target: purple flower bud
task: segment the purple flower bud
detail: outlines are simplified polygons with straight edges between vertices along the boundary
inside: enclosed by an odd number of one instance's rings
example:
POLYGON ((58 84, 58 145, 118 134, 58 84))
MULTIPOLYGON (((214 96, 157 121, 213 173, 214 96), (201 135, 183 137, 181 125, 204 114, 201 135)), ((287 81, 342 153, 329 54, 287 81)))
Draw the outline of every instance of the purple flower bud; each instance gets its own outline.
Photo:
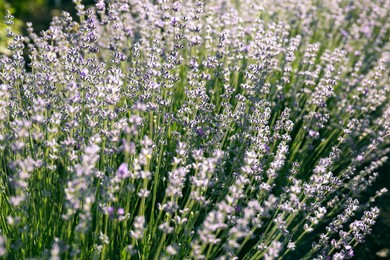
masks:
POLYGON ((93 53, 98 53, 99 52, 99 48, 98 47, 90 46, 89 49, 90 52, 93 53))
POLYGON ((89 71, 87 68, 85 68, 81 70, 79 75, 83 78, 84 78, 88 75, 89 71))
POLYGON ((264 144, 264 148, 265 152, 268 152, 266 153, 270 152, 271 149, 270 146, 269 146, 266 144, 264 144))
POLYGON ((165 27, 164 26, 164 22, 162 20, 158 20, 155 22, 155 26, 161 28, 165 27))
POLYGON ((128 169, 128 167, 127 163, 122 163, 118 169, 117 173, 118 177, 122 179, 127 178, 130 176, 128 169))
POLYGON ((100 2, 96 3, 96 7, 98 11, 104 11, 105 9, 105 5, 104 1, 98 1, 100 2))
POLYGON ((203 137, 205 133, 204 132, 202 128, 198 128, 196 131, 197 134, 201 137, 203 137))
POLYGON ((180 2, 176 2, 172 4, 172 10, 176 12, 179 10, 180 6, 180 2))
POLYGON ((119 11, 122 12, 128 12, 129 10, 129 5, 125 3, 126 4, 122 4, 119 8, 119 11))
POLYGON ((354 255, 354 253, 352 249, 348 249, 350 250, 347 250, 346 254, 347 258, 352 258, 354 255))
POLYGON ((97 41, 98 39, 96 33, 92 32, 89 32, 88 35, 88 42, 92 43, 97 41))
POLYGON ((125 212, 123 208, 119 208, 117 212, 119 216, 120 215, 123 215, 125 212))
POLYGON ((174 28, 175 27, 178 25, 178 19, 176 17, 172 17, 171 20, 171 24, 174 28))
POLYGON ((111 215, 114 213, 114 208, 111 206, 107 208, 107 212, 110 216, 111 215))
POLYGON ((371 28, 368 26, 364 26, 361 30, 361 31, 366 37, 370 37, 371 35, 371 28))
POLYGON ((340 33, 343 35, 341 36, 347 37, 348 35, 348 34, 345 30, 341 30, 340 33))
POLYGON ((356 158, 356 161, 360 162, 364 160, 364 156, 360 155, 359 154, 356 158))
POLYGON ((237 212, 235 213, 240 213, 242 211, 242 207, 240 206, 236 206, 235 211, 237 212))

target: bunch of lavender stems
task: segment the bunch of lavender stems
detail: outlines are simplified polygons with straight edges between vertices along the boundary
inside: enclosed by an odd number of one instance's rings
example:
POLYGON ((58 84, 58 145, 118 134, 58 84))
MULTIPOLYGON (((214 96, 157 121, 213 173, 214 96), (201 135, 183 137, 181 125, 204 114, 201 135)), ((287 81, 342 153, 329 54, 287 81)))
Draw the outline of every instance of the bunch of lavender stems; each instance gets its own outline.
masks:
POLYGON ((360 196, 375 180, 390 151, 389 18, 390 0, 338 0, 321 1, 303 0, 217 0, 203 1, 133 0, 97 1, 95 6, 86 8, 80 0, 74 0, 77 12, 76 19, 65 12, 53 19, 48 30, 35 34, 31 22, 27 24, 28 36, 19 35, 12 31, 13 17, 8 11, 4 21, 8 28, 0 36, 10 38, 9 55, 0 58, 0 258, 15 259, 295 259, 351 258, 357 245, 363 242, 380 213, 374 201, 387 191, 383 188, 369 198, 360 196))

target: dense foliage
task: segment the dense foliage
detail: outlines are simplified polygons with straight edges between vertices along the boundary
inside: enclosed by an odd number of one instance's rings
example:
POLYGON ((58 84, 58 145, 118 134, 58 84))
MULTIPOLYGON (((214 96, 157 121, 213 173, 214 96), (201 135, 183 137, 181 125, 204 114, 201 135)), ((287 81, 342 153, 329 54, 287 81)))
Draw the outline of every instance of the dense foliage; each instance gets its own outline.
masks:
POLYGON ((379 214, 374 201, 387 190, 381 190, 365 201, 360 195, 377 177, 377 169, 386 161, 390 143, 389 28, 390 2, 385 0, 365 1, 334 0, 326 1, 279 0, 265 1, 185 1, 179 2, 134 0, 98 1, 93 8, 87 9, 77 0, 78 22, 67 13, 54 18, 49 29, 38 36, 28 23, 29 36, 24 37, 12 31, 13 17, 9 12, 5 17, 10 54, 0 58, 0 255, 14 260, 31 257, 61 259, 160 259, 227 259, 324 258, 330 256, 336 259, 351 258, 356 245, 363 242, 379 214))

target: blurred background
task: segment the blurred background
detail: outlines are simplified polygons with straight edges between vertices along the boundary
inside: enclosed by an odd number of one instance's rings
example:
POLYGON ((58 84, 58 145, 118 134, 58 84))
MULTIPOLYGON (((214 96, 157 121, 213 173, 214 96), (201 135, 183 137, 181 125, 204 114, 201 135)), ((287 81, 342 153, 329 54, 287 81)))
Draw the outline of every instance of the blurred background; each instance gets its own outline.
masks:
MULTIPOLYGON (((47 29, 53 16, 60 15, 62 11, 66 11, 70 13, 75 17, 75 10, 72 0, 0 0, 0 15, 2 20, 6 10, 10 10, 15 19, 15 25, 12 29, 19 33, 26 34, 25 29, 25 22, 32 22, 35 32, 39 32, 47 29)), ((359 245, 356 250, 354 259, 390 259, 390 194, 388 193, 376 201, 376 205, 381 209, 381 215, 373 229, 373 233, 366 238, 366 243, 359 245)), ((379 177, 373 186, 364 194, 367 198, 375 194, 375 191, 385 187, 390 190, 390 161, 380 171, 379 177)), ((5 36, 5 29, 6 27, 2 21, 0 25, 0 53, 7 53, 7 39, 5 36)), ((87 6, 94 4, 95 0, 83 0, 82 3, 87 6)))

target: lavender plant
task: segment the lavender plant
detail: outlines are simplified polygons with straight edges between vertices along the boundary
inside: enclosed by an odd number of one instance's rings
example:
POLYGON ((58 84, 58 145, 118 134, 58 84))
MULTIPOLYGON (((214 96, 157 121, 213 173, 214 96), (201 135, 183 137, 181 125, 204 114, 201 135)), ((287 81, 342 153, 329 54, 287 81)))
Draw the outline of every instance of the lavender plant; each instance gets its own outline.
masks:
POLYGON ((134 0, 98 1, 95 6, 87 9, 79 0, 74 0, 79 16, 74 20, 67 12, 53 19, 49 29, 37 35, 28 23, 28 37, 12 32, 12 15, 8 13, 5 19, 12 54, 0 57, 0 206, 0 256, 12 259, 36 258, 67 259, 284 259, 292 258, 321 259, 331 256, 335 259, 352 258, 354 249, 369 233, 379 213, 373 202, 387 190, 380 190, 367 201, 360 195, 376 180, 378 168, 386 161, 390 150, 389 19, 390 2, 385 0, 284 1, 153 1, 134 0))

